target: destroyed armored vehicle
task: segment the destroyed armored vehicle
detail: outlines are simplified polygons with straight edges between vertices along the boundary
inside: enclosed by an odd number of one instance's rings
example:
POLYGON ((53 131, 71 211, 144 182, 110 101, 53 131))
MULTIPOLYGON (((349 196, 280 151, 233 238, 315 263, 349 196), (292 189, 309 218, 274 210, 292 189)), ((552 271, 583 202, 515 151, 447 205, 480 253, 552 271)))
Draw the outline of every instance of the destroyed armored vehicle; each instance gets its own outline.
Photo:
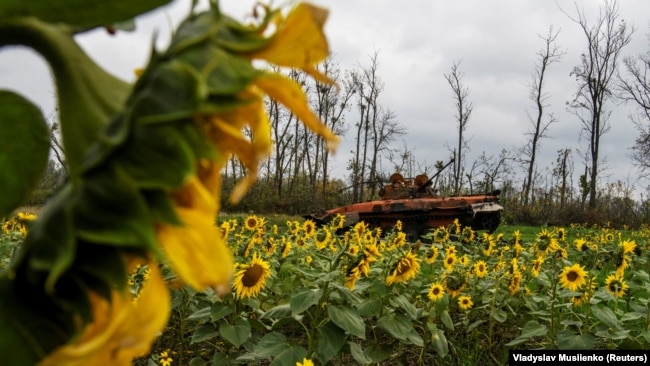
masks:
POLYGON ((432 181, 442 170, 430 179, 425 175, 419 175, 412 179, 403 177, 399 172, 392 175, 388 184, 384 185, 379 192, 380 199, 348 205, 327 210, 316 211, 303 217, 314 221, 318 225, 325 225, 339 214, 345 217, 345 224, 348 228, 353 226, 361 220, 372 228, 378 227, 388 231, 400 220, 409 240, 414 241, 431 230, 443 226, 447 227, 457 219, 462 226, 469 226, 476 230, 485 230, 491 233, 499 226, 501 214, 503 207, 499 202, 500 190, 495 190, 489 193, 457 196, 439 196, 433 187, 432 181))

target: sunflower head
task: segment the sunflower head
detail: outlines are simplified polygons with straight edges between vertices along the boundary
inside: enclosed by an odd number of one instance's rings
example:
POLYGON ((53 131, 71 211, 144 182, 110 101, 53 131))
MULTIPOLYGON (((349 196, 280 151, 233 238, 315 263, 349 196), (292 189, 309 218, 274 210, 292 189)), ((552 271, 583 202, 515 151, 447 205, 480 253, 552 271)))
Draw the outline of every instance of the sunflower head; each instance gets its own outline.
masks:
POLYGON ((233 286, 235 293, 238 298, 247 298, 257 296, 265 285, 271 274, 270 264, 259 257, 258 253, 255 253, 250 263, 239 265, 238 270, 233 281, 233 286))
POLYGON ((432 284, 429 288, 428 294, 428 298, 433 302, 435 302, 443 298, 445 293, 445 290, 442 284, 438 282, 432 284))
POLYGON ((420 269, 420 261, 415 254, 409 251, 401 258, 398 261, 393 267, 390 275, 386 279, 386 284, 390 286, 394 283, 403 282, 401 283, 407 282, 416 276, 420 269))
POLYGON ((458 299, 458 305, 460 309, 465 311, 471 309, 473 305, 473 304, 472 300, 470 296, 460 296, 458 299))
POLYGON ((481 260, 480 260, 474 264, 473 268, 473 272, 477 277, 481 278, 485 277, 488 273, 487 265, 485 261, 481 260))
POLYGON ((605 281, 605 287, 607 291, 613 295, 618 298, 624 296, 626 291, 629 287, 626 282, 622 278, 615 274, 610 274, 605 281))
POLYGON ((316 232, 316 225, 314 221, 310 220, 305 220, 302 227, 304 233, 304 237, 306 238, 310 238, 314 236, 316 232))
POLYGON ((587 272, 584 269, 579 263, 576 263, 571 266, 566 266, 560 274, 560 278, 559 282, 562 287, 568 289, 572 291, 576 291, 586 283, 587 272))

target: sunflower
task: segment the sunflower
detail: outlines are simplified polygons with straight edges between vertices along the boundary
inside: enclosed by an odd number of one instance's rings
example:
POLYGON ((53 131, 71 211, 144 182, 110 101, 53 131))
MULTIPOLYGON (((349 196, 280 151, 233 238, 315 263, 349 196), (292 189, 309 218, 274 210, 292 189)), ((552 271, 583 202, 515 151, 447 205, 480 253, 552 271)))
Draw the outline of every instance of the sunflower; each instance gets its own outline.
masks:
POLYGON ((249 231, 255 231, 260 225, 260 219, 255 215, 249 215, 244 221, 244 228, 249 231))
POLYGON ((474 241, 475 237, 475 233, 473 229, 468 226, 464 226, 461 232, 461 242, 464 244, 468 244, 474 241))
POLYGON ((314 366, 314 364, 311 359, 303 358, 303 361, 301 362, 296 362, 296 366, 314 366))
POLYGON ((161 352, 159 355, 159 361, 161 366, 169 366, 171 365, 173 360, 169 355, 169 351, 166 350, 166 351, 161 352))
POLYGON ((374 242, 370 244, 366 244, 363 249, 364 254, 369 258, 373 258, 380 257, 381 255, 378 248, 376 243, 374 242))
POLYGON ((392 243, 395 247, 401 247, 406 244, 407 240, 405 239, 407 238, 406 233, 399 231, 395 236, 392 243))
POLYGON ((367 225, 362 221, 358 221, 360 222, 356 223, 353 229, 353 231, 357 238, 360 239, 364 236, 363 235, 367 228, 367 225))
POLYGON ((445 293, 444 288, 439 282, 436 282, 431 285, 428 292, 428 298, 433 302, 435 302, 439 300, 443 297, 445 293))
POLYGON ((359 247, 357 245, 353 244, 351 245, 350 245, 348 249, 348 253, 352 254, 353 255, 357 255, 359 252, 359 247))
POLYGON ((304 233, 304 237, 306 238, 310 238, 314 236, 316 231, 316 226, 313 220, 305 220, 302 227, 304 233))
POLYGON ((474 273, 477 277, 481 278, 485 277, 488 273, 487 266, 485 262, 486 261, 480 260, 479 261, 475 263, 473 267, 474 271, 474 273))
POLYGON ((523 248, 519 242, 516 242, 514 245, 514 256, 515 258, 519 258, 522 252, 523 252, 523 248))
POLYGON ((513 232, 513 240, 516 247, 517 244, 521 244, 521 241, 522 235, 520 231, 521 230, 517 230, 513 232))
POLYGON ((522 275, 520 271, 517 270, 513 272, 510 283, 508 288, 510 295, 515 295, 520 289, 522 277, 522 275))
POLYGON ((556 232, 557 238, 559 241, 563 241, 566 240, 566 232, 564 228, 562 227, 558 228, 556 228, 556 232))
POLYGON ((268 238, 264 245, 263 243, 262 249, 267 256, 272 256, 275 251, 277 246, 275 243, 275 239, 273 238, 268 238))
POLYGON ((617 276, 622 277, 623 277, 625 269, 627 268, 630 261, 630 260, 629 256, 625 255, 621 252, 619 251, 616 255, 616 272, 617 276))
POLYGON ((448 294, 453 298, 457 297, 467 286, 467 281, 464 276, 457 274, 459 275, 448 275, 444 277, 443 284, 445 289, 448 294))
POLYGON ((621 241, 619 245, 624 255, 627 254, 634 253, 637 246, 634 240, 624 240, 626 241, 621 241))
POLYGON ((616 297, 618 298, 623 296, 629 287, 622 277, 620 277, 615 274, 611 274, 605 279, 605 284, 606 290, 616 297))
POLYGON ((470 296, 460 296, 458 299, 458 304, 460 309, 463 310, 469 310, 473 305, 473 303, 470 296))
POLYGON ((330 227, 335 230, 343 228, 345 223, 345 216, 341 215, 342 214, 337 214, 330 222, 330 227))
POLYGON ((544 257, 540 255, 533 261, 531 268, 531 273, 533 277, 537 278, 539 275, 541 268, 541 267, 544 262, 544 257))
POLYGON ((231 229, 230 230, 230 226, 229 222, 225 221, 219 225, 220 233, 221 236, 224 241, 227 240, 231 229))
POLYGON ((467 266, 470 262, 470 260, 467 254, 466 254, 458 258, 458 263, 463 266, 467 266))
POLYGON ((491 255, 496 244, 496 242, 493 236, 488 233, 483 233, 481 240, 483 247, 482 251, 485 256, 487 257, 491 256, 491 255))
POLYGON ((315 245, 317 249, 321 250, 325 249, 328 245, 333 236, 331 232, 328 228, 325 227, 316 234, 315 239, 315 245))
POLYGON ((558 241, 556 237, 553 232, 543 228, 537 235, 536 242, 538 246, 539 250, 540 250, 548 254, 554 252, 559 249, 558 241))
POLYGON ((397 220, 395 226, 394 224, 394 228, 397 232, 401 232, 403 229, 403 224, 401 220, 397 220))
POLYGON ((420 269, 420 261, 415 254, 409 251, 394 265, 390 275, 386 279, 386 284, 390 286, 395 283, 401 282, 403 283, 408 281, 416 276, 420 269))
POLYGON ((246 264, 240 265, 238 271, 235 276, 233 282, 233 286, 235 293, 238 298, 247 298, 257 296, 265 284, 271 273, 270 268, 270 264, 259 257, 257 253, 255 253, 250 263, 246 264))
POLYGON ((450 235, 448 231, 445 227, 440 227, 436 229, 435 230, 432 237, 434 243, 444 244, 444 243, 448 242, 450 235))
POLYGON ((574 291, 578 290, 586 281, 587 273, 584 269, 580 264, 576 263, 571 266, 564 267, 564 268, 560 274, 560 285, 564 288, 574 291))
POLYGON ((457 261, 457 258, 455 254, 450 254, 446 256, 443 262, 444 268, 449 272, 453 271, 454 266, 457 261))
POLYGON ((291 242, 287 240, 285 236, 283 236, 282 239, 282 243, 281 258, 284 259, 286 258, 291 251, 292 247, 292 246, 291 242))
POLYGON ((589 249, 589 247, 587 244, 587 240, 580 238, 576 239, 575 239, 573 243, 577 250, 581 252, 589 249))
POLYGON ((434 246, 430 246, 425 255, 425 262, 429 264, 430 264, 434 263, 437 258, 439 254, 439 249, 434 246))
POLYGON ((459 235, 461 232, 462 228, 460 222, 458 218, 455 218, 452 224, 452 230, 454 235, 459 235))

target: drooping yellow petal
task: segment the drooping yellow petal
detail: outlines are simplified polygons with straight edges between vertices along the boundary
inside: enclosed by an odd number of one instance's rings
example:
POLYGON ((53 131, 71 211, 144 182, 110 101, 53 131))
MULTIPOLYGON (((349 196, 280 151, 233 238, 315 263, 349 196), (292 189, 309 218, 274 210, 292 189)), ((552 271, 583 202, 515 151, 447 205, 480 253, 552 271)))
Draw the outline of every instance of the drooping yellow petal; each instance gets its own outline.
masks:
POLYGON ((157 237, 173 269, 183 281, 196 290, 200 291, 210 287, 221 293, 228 292, 229 284, 232 273, 233 261, 231 252, 223 241, 215 224, 215 217, 192 209, 177 207, 175 211, 185 226, 160 225, 157 229, 157 237))
POLYGON ((329 47, 322 28, 328 16, 328 10, 306 3, 300 3, 288 15, 288 16, 277 24, 278 28, 267 46, 248 56, 254 59, 262 59, 279 66, 292 67, 307 69, 325 59, 329 54, 329 47))
POLYGON ((46 366, 125 365, 131 365, 134 358, 145 355, 150 351, 151 345, 167 323, 170 309, 170 298, 169 293, 157 265, 153 264, 148 278, 137 301, 132 301, 132 296, 127 293, 113 292, 110 301, 92 292, 88 293, 93 311, 93 322, 87 326, 82 335, 75 341, 56 350, 43 360, 39 365, 46 366))
POLYGON ((192 176, 181 189, 171 193, 177 206, 191 208, 212 216, 217 211, 217 205, 216 200, 212 193, 205 187, 198 177, 192 176))
POLYGON ((284 105, 302 121, 305 126, 325 139, 328 149, 335 150, 339 142, 339 138, 325 125, 318 118, 311 110, 307 99, 301 87, 294 81, 276 73, 266 73, 254 80, 254 84, 270 97, 276 100, 284 105))

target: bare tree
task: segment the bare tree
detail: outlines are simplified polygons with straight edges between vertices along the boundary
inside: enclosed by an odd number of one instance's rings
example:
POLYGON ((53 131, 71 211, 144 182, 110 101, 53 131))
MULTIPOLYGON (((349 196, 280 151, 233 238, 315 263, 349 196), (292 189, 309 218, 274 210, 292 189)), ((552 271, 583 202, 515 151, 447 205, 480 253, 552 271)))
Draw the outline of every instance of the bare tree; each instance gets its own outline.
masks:
POLYGON ((532 185, 533 187, 536 158, 537 153, 540 146, 540 140, 545 137, 549 126, 557 121, 553 114, 545 115, 546 102, 549 96, 545 91, 545 79, 547 68, 552 64, 559 61, 565 53, 561 51, 555 44, 560 31, 554 31, 551 26, 546 36, 539 36, 545 41, 545 47, 537 53, 539 58, 533 74, 532 83, 530 89, 530 99, 535 103, 536 111, 535 117, 528 116, 532 126, 532 128, 527 134, 530 138, 522 149, 523 160, 527 165, 527 174, 523 186, 523 201, 524 205, 528 205, 532 185))
POLYGON ((455 157, 453 165, 454 180, 453 184, 454 194, 459 194, 462 186, 463 177, 464 157, 466 142, 464 134, 467 128, 467 124, 471 114, 473 107, 472 103, 468 100, 469 94, 469 90, 464 84, 462 79, 464 75, 460 69, 460 65, 462 61, 455 61, 452 66, 450 74, 445 74, 444 77, 452 88, 453 96, 455 102, 456 112, 455 117, 458 124, 458 137, 454 153, 455 157))
POLYGON ((601 138, 610 128, 608 123, 610 112, 605 109, 606 102, 613 96, 612 89, 619 62, 621 51, 630 41, 634 29, 626 24, 623 20, 619 20, 618 9, 618 3, 614 0, 606 0, 594 24, 589 25, 584 12, 577 8, 577 19, 566 14, 580 26, 586 38, 587 44, 587 51, 582 54, 580 64, 574 68, 571 74, 576 77, 578 88, 574 99, 570 104, 570 109, 579 119, 582 126, 581 133, 586 135, 588 150, 589 207, 593 209, 596 205, 597 181, 599 173, 600 151, 601 138))
POLYGON ((363 201, 367 193, 372 196, 379 179, 379 161, 382 154, 388 150, 390 143, 398 136, 404 134, 404 129, 396 121, 395 113, 380 105, 379 96, 385 87, 378 74, 378 52, 376 51, 370 58, 370 65, 350 74, 351 82, 354 86, 357 107, 359 112, 359 121, 355 124, 356 132, 355 140, 356 144, 348 168, 351 174, 354 201, 363 201), (369 192, 364 189, 367 185, 369 192))
POLYGON ((639 135, 636 140, 633 149, 632 157, 635 163, 646 175, 650 174, 650 70, 650 51, 637 56, 624 59, 625 66, 629 79, 620 77, 620 86, 621 92, 620 97, 627 102, 630 101, 637 105, 638 111, 630 116, 633 122, 639 131, 639 135))
MULTIPOLYGON (((342 80, 338 66, 333 62, 331 58, 327 58, 319 68, 321 72, 329 77, 336 85, 326 84, 316 81, 315 90, 315 108, 320 119, 333 131, 338 134, 345 132, 345 125, 344 112, 349 109, 351 103, 351 99, 355 91, 354 85, 347 80, 342 80)), ((314 161, 316 165, 311 180, 315 183, 318 173, 321 177, 322 190, 324 191, 328 181, 328 166, 330 154, 322 138, 318 137, 314 148, 315 157, 314 161)))

